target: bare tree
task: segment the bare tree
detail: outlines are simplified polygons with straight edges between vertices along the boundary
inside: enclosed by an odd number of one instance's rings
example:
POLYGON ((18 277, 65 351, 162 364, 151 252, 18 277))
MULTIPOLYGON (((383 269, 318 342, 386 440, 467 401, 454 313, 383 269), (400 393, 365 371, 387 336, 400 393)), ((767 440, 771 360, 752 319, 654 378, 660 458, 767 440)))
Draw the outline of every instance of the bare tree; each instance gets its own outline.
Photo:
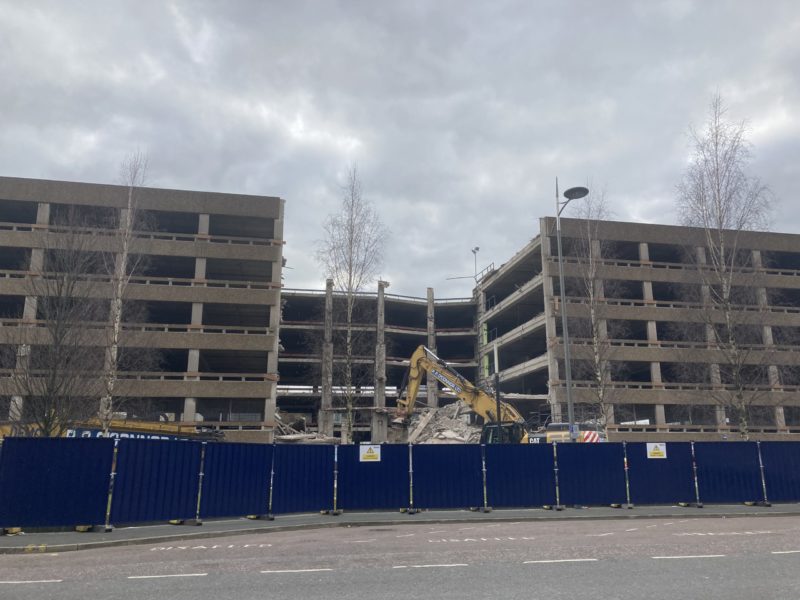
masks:
POLYGON ((382 265, 384 245, 387 232, 373 206, 363 198, 361 184, 356 167, 352 166, 348 171, 346 182, 342 189, 343 195, 341 207, 337 213, 329 215, 324 225, 325 238, 318 243, 317 260, 334 283, 334 289, 344 295, 344 350, 341 360, 343 379, 341 388, 345 406, 345 426, 342 437, 343 443, 352 440, 353 424, 353 414, 356 392, 354 378, 357 336, 355 332, 354 322, 358 301, 358 294, 368 284, 375 280, 382 265))
POLYGON ((692 159, 677 190, 678 196, 677 204, 683 225, 698 227, 703 231, 704 247, 688 249, 689 258, 697 264, 701 282, 699 302, 709 348, 717 358, 710 370, 711 396, 716 404, 723 408, 745 438, 749 435, 751 408, 765 401, 771 361, 765 333, 763 313, 742 310, 742 306, 764 304, 765 300, 759 301, 755 288, 746 285, 745 272, 752 272, 754 253, 740 245, 741 232, 767 228, 773 196, 765 185, 747 172, 751 146, 746 141, 746 123, 727 120, 727 109, 720 95, 716 95, 711 102, 707 122, 702 130, 690 129, 693 151, 692 159))
MULTIPOLYGON (((120 211, 119 223, 115 232, 113 249, 107 260, 107 269, 111 277, 111 292, 103 379, 104 387, 98 415, 104 434, 107 435, 113 415, 119 409, 119 401, 115 395, 115 390, 120 371, 123 328, 123 303, 131 277, 136 272, 142 257, 131 252, 135 231, 142 220, 138 204, 137 189, 145 184, 147 169, 147 157, 138 151, 129 155, 120 165, 120 183, 127 188, 127 198, 126 207, 120 211)), ((135 357, 138 353, 128 351, 127 356, 135 357)))
POLYGON ((96 349, 96 338, 105 318, 106 306, 98 298, 98 290, 102 285, 102 258, 93 246, 92 236, 86 235, 85 229, 89 224, 70 206, 65 212, 54 220, 59 232, 42 234, 42 248, 34 250, 36 264, 31 264, 27 281, 26 302, 28 326, 18 327, 16 343, 4 347, 14 353, 13 359, 3 361, 16 364, 11 376, 11 382, 17 401, 12 403, 12 419, 17 432, 24 435, 61 436, 76 423, 94 415, 101 386, 98 375, 102 366, 102 356, 96 349))
POLYGON ((569 324, 572 342, 576 347, 573 353, 573 372, 575 379, 591 381, 591 399, 581 407, 583 411, 582 420, 592 421, 603 433, 613 416, 613 399, 615 390, 611 384, 613 374, 620 376, 620 363, 613 361, 618 348, 612 344, 612 340, 624 336, 622 321, 608 321, 603 312, 605 298, 614 297, 615 283, 602 278, 604 259, 611 249, 611 242, 599 238, 598 231, 600 223, 610 217, 604 192, 590 194, 586 199, 575 205, 574 216, 580 219, 578 236, 571 239, 570 253, 576 257, 579 276, 571 282, 575 294, 584 298, 583 307, 586 317, 569 319, 569 324))

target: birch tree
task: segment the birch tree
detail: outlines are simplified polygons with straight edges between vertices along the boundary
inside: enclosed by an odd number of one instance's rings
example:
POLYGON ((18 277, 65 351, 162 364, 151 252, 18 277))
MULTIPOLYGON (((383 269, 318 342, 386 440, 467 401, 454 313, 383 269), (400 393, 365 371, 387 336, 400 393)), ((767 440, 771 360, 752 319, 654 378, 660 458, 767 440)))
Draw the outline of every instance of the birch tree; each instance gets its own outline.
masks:
POLYGON ((334 281, 334 290, 343 294, 344 351, 342 355, 343 365, 343 379, 341 387, 345 406, 345 422, 342 434, 342 442, 352 441, 356 390, 353 378, 356 354, 357 337, 354 319, 358 304, 358 294, 369 284, 375 281, 383 262, 383 254, 387 232, 372 204, 363 198, 361 182, 355 165, 348 169, 346 182, 342 188, 342 199, 339 211, 328 216, 324 225, 325 238, 318 243, 317 260, 324 270, 326 276, 334 281))
POLYGON ((72 207, 53 221, 59 233, 44 233, 42 237, 43 259, 39 266, 31 265, 26 293, 35 312, 31 325, 17 328, 15 343, 4 348, 14 354, 3 362, 16 364, 11 376, 12 387, 19 400, 12 417, 16 434, 58 437, 79 422, 85 421, 96 413, 97 401, 101 388, 99 374, 102 368, 102 356, 95 344, 106 314, 106 307, 99 298, 102 287, 102 258, 94 248, 92 236, 85 234, 89 224, 72 207))
POLYGON ((129 155, 121 164, 119 177, 121 185, 126 186, 126 207, 120 211, 119 223, 115 233, 115 241, 113 249, 107 260, 107 268, 111 276, 111 292, 109 304, 103 385, 103 393, 98 414, 104 435, 108 435, 111 420, 120 405, 115 393, 120 370, 123 328, 123 303, 131 277, 136 272, 142 256, 133 254, 132 245, 136 228, 141 221, 136 190, 145 184, 147 172, 147 156, 138 151, 129 155))
POLYGON ((618 377, 621 372, 619 363, 613 361, 617 349, 610 340, 623 336, 622 321, 607 321, 603 313, 604 302, 607 297, 615 297, 615 287, 613 282, 603 280, 602 275, 603 260, 610 247, 610 242, 599 239, 598 230, 601 221, 607 220, 611 215, 603 192, 591 194, 575 206, 573 213, 579 220, 579 235, 571 240, 572 252, 577 258, 579 275, 572 283, 577 294, 585 299, 583 304, 586 315, 580 319, 570 319, 569 326, 573 344, 578 342, 573 353, 574 362, 572 367, 575 379, 591 381, 591 401, 585 402, 583 420, 592 420, 604 433, 608 424, 613 418, 613 398, 615 390, 612 385, 612 370, 618 377))
POLYGON ((693 149, 690 163, 677 189, 677 207, 683 225, 701 228, 704 246, 688 249, 690 258, 696 263, 701 282, 700 302, 706 331, 706 340, 718 359, 710 368, 711 396, 716 404, 724 409, 743 437, 748 438, 751 407, 764 402, 770 359, 768 349, 756 351, 753 347, 765 343, 763 315, 757 312, 741 310, 742 305, 758 304, 754 288, 747 286, 744 273, 752 270, 752 251, 740 246, 741 232, 767 229, 773 197, 769 189, 747 171, 752 149, 746 138, 746 123, 731 121, 727 116, 727 108, 721 96, 716 94, 711 101, 707 120, 702 129, 689 128, 693 149))

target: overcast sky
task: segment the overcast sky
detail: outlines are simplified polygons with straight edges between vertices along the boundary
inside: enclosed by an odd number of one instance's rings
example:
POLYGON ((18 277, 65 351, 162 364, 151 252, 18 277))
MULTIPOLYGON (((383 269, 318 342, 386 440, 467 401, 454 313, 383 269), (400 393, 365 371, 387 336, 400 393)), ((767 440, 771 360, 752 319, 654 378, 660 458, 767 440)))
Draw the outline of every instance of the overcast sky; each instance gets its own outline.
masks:
POLYGON ((800 178, 800 4, 796 1, 639 0, 389 1, 113 1, 49 2, 0 0, 0 175, 116 183, 119 161, 137 147, 150 156, 150 186, 279 196, 286 199, 286 287, 321 289, 324 279, 312 252, 326 216, 338 208, 347 165, 358 164, 364 192, 391 231, 382 278, 391 282, 390 293, 421 296, 432 286, 438 298, 470 295, 472 280, 446 278, 473 275, 473 247, 479 246, 478 269, 505 262, 538 232, 538 217, 554 214, 554 180, 603 190, 617 220, 675 223, 674 190, 689 156, 687 125, 702 124, 713 92, 720 90, 734 119, 748 119, 753 150, 752 171, 770 185, 779 201, 773 220, 776 231, 800 232, 796 193, 800 178))

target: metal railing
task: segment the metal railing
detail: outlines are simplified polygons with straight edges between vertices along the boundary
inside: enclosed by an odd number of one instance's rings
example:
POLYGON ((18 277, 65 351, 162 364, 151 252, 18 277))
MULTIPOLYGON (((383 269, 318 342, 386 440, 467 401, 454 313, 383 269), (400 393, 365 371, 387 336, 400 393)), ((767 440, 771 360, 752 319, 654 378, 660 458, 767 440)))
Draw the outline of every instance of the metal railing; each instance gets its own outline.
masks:
MULTIPOLYGON (((137 239, 148 239, 164 241, 199 242, 205 242, 232 245, 281 246, 286 243, 282 240, 271 238, 259 238, 239 236, 220 236, 196 233, 175 233, 152 231, 133 231, 133 237, 137 239)), ((78 233, 96 236, 102 236, 112 238, 118 234, 119 230, 114 228, 72 227, 59 225, 11 223, 3 222, 0 226, 0 231, 27 232, 33 232, 44 231, 52 233, 78 233)))

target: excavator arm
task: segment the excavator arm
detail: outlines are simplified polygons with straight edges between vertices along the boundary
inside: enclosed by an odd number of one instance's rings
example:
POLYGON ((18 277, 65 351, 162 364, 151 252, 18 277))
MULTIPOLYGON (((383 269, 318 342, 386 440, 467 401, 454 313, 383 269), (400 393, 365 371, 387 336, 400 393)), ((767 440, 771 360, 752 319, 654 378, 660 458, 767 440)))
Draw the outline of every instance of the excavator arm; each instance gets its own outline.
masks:
MULTIPOLYGON (((500 401, 500 415, 497 414, 497 401, 491 394, 476 386, 450 367, 425 346, 420 345, 411 356, 404 396, 402 388, 398 397, 395 423, 401 423, 408 419, 413 412, 421 382, 425 374, 432 376, 449 389, 487 423, 513 423, 523 427, 524 419, 513 406, 505 402, 500 401)), ((523 438, 527 442, 527 433, 523 438)))

